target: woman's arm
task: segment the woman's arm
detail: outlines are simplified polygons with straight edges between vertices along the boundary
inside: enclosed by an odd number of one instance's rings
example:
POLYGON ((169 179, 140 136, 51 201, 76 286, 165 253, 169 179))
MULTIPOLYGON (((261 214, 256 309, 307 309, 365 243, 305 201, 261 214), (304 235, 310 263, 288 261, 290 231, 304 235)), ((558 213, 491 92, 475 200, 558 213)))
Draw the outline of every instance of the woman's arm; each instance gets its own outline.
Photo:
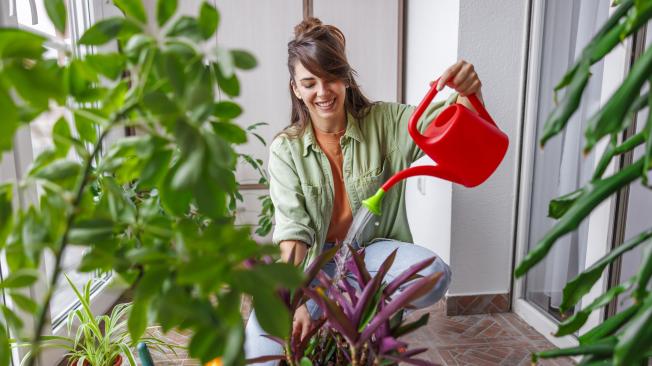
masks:
POLYGON ((281 252, 281 260, 287 264, 293 249, 294 251, 294 265, 300 265, 305 258, 308 248, 307 244, 301 241, 293 240, 284 240, 279 243, 280 248, 281 252))

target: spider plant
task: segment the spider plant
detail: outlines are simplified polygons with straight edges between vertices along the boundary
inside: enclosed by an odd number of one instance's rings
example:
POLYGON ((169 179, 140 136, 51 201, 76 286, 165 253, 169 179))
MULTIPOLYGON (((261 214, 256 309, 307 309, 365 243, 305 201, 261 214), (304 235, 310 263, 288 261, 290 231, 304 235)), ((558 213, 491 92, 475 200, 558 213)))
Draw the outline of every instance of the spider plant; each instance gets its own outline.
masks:
MULTIPOLYGON (((65 349, 66 353, 67 364, 73 366, 118 366, 122 365, 137 366, 133 350, 138 342, 144 343, 160 351, 166 350, 176 354, 175 348, 179 347, 152 335, 145 335, 140 339, 134 340, 130 337, 127 324, 127 320, 132 307, 132 303, 123 303, 116 305, 108 315, 94 315, 90 307, 92 280, 88 281, 80 291, 66 274, 66 279, 77 298, 79 306, 68 314, 66 325, 67 336, 44 336, 40 349, 51 348, 65 349)), ((31 347, 30 343, 26 340, 14 342, 14 347, 31 347)), ((25 365, 31 358, 31 349, 23 358, 20 365, 25 365)))

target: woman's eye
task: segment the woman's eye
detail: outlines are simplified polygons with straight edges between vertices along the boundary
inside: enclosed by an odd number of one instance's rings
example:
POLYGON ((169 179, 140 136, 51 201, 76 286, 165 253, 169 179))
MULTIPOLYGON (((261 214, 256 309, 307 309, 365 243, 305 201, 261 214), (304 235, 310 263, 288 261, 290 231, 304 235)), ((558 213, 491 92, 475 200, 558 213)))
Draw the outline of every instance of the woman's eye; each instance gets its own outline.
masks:
POLYGON ((314 85, 315 84, 311 84, 309 85, 304 85, 305 88, 309 89, 313 87, 314 85))

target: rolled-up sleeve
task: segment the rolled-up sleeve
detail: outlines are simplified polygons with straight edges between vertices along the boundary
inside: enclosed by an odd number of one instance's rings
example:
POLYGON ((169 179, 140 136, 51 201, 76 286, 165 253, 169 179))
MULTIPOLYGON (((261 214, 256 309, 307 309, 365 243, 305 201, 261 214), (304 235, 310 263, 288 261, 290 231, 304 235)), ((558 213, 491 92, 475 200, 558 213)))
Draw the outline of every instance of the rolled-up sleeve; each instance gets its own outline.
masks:
MULTIPOLYGON (((410 164, 415 161, 424 156, 424 152, 420 149, 412 139, 409 133, 408 128, 409 120, 416 109, 414 106, 394 103, 388 105, 390 117, 394 123, 393 127, 395 128, 394 135, 396 139, 396 143, 400 148, 405 160, 410 164)), ((433 103, 428 107, 417 123, 418 130, 422 133, 443 109, 456 101, 458 94, 454 93, 446 100, 433 103)))
POLYGON ((282 138, 276 138, 270 147, 270 155, 268 165, 270 192, 270 196, 275 208, 275 225, 272 237, 273 243, 277 244, 285 240, 300 240, 310 246, 315 242, 315 232, 306 208, 306 204, 298 174, 292 160, 290 152, 282 138))

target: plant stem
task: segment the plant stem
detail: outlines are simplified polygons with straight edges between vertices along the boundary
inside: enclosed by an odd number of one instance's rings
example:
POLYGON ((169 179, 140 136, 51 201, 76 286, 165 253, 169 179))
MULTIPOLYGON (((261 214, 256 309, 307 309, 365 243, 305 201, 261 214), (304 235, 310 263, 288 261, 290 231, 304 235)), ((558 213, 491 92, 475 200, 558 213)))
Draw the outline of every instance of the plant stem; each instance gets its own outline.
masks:
POLYGON ((87 185, 91 172, 93 162, 97 157, 101 150, 102 144, 112 127, 117 124, 132 107, 128 105, 121 113, 117 113, 113 120, 101 134, 93 148, 92 153, 86 162, 83 174, 79 183, 74 200, 72 204, 72 209, 69 213, 66 222, 66 228, 64 233, 61 238, 55 258, 54 269, 46 294, 44 303, 40 310, 38 321, 36 324, 34 338, 32 342, 31 352, 32 356, 29 361, 28 366, 34 366, 40 350, 40 344, 42 337, 42 332, 46 322, 48 312, 55 288, 62 271, 61 264, 66 247, 70 230, 77 213, 78 207, 81 203, 83 197, 83 193, 87 185))

